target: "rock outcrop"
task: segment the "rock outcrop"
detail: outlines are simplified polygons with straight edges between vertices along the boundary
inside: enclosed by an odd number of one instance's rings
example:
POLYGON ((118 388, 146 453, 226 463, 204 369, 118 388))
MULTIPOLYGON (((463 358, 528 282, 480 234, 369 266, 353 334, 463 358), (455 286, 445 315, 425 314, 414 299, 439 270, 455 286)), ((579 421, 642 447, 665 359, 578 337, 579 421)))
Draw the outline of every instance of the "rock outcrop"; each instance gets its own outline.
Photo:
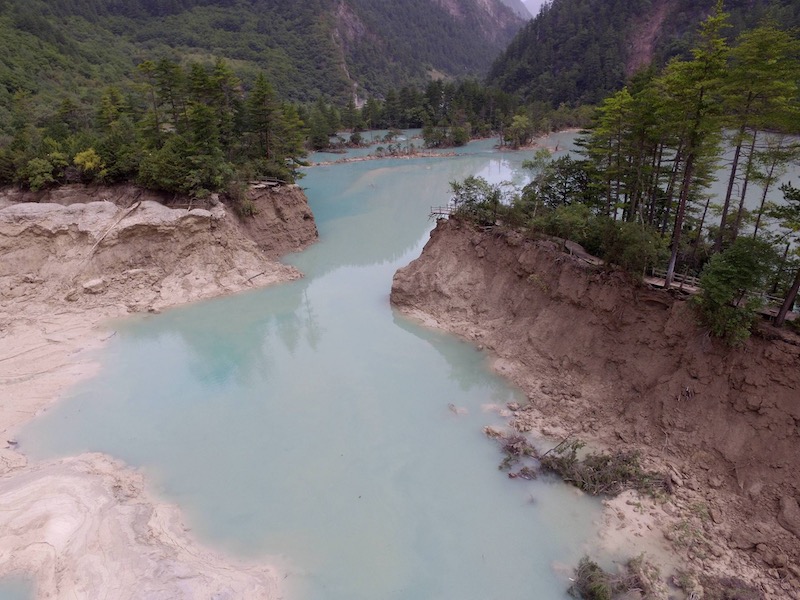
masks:
POLYGON ((107 188, 103 194, 89 188, 85 197, 72 186, 48 193, 45 199, 57 202, 9 202, 0 212, 0 308, 13 313, 15 304, 27 303, 33 298, 61 299, 82 304, 94 302, 121 302, 130 311, 156 309, 301 276, 296 270, 273 261, 278 255, 297 250, 316 240, 317 234, 313 218, 301 190, 293 185, 253 194, 257 215, 240 221, 220 202, 206 208, 171 208, 156 201, 157 196, 123 187, 128 196, 119 196, 119 188, 107 188), (100 196, 111 200, 76 202, 100 196))

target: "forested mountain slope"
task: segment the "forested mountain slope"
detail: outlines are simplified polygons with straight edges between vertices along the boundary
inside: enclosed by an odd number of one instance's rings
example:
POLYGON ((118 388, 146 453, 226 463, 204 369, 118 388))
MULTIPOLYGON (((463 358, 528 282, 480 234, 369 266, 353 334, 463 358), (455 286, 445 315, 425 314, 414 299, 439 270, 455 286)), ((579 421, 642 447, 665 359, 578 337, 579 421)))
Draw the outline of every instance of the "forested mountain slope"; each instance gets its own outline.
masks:
MULTIPOLYGON (((621 88, 628 76, 652 61, 663 65, 670 57, 686 54, 698 23, 709 14, 716 4, 716 0, 554 0, 519 32, 506 50, 493 64, 487 80, 508 92, 519 93, 529 99, 543 100, 554 105, 561 104, 596 103, 611 92, 621 88)), ((724 9, 731 14, 731 27, 725 33, 731 37, 767 18, 771 18, 784 27, 800 26, 800 4, 795 0, 725 0, 724 9)))
POLYGON ((356 88, 362 93, 384 94, 388 87, 422 82, 431 76, 482 75, 525 21, 499 0, 407 0, 403 2, 375 2, 367 0, 85 0, 0 0, 0 130, 7 130, 14 111, 43 112, 64 98, 86 105, 101 87, 126 81, 141 60, 166 57, 172 60, 209 62, 225 57, 246 84, 253 81, 257 72, 265 72, 281 97, 305 102, 322 95, 343 101, 356 88))

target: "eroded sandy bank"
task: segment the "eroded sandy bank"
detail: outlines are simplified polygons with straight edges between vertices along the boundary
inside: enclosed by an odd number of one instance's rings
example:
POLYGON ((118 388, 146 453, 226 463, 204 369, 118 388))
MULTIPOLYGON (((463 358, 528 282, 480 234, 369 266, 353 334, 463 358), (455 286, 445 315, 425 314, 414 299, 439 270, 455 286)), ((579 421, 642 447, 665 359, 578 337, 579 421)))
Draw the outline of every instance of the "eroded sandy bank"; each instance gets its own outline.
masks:
POLYGON ((301 273, 270 258, 301 247, 316 240, 316 228, 302 192, 296 187, 250 192, 258 214, 244 226, 219 202, 202 208, 168 208, 135 188, 91 189, 72 187, 47 193, 38 203, 20 203, 16 191, 0 196, 0 436, 0 526, 0 576, 22 572, 36 576, 39 598, 98 598, 101 591, 117 598, 278 598, 283 573, 275 566, 238 563, 204 548, 185 531, 178 510, 151 497, 137 473, 103 455, 94 454, 30 465, 14 444, 15 429, 57 401, 68 387, 97 370, 89 355, 114 333, 106 325, 109 319, 296 279, 301 273))
POLYGON ((570 434, 601 447, 639 449, 653 467, 669 474, 677 489, 666 504, 626 496, 607 502, 602 546, 635 554, 646 550, 668 565, 699 575, 735 576, 760 589, 767 598, 800 598, 800 477, 800 340, 786 333, 774 340, 755 335, 741 351, 726 348, 697 326, 687 303, 664 292, 635 285, 620 274, 603 270, 562 252, 554 243, 528 241, 519 234, 477 230, 458 221, 440 221, 420 257, 395 275, 391 301, 404 312, 427 324, 465 337, 490 351, 495 369, 517 383, 528 394, 529 404, 514 412, 509 426, 521 432, 536 432, 557 441, 570 434))

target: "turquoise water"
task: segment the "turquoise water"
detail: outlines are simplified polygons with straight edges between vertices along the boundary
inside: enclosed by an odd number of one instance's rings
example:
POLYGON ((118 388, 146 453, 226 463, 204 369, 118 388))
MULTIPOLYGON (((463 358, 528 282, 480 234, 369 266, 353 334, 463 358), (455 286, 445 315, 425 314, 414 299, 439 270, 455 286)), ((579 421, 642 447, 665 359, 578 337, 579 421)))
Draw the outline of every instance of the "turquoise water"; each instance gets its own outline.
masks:
POLYGON ((320 230, 320 243, 287 259, 306 274, 304 280, 116 323, 117 334, 99 356, 102 372, 20 434, 20 446, 35 459, 103 450, 146 472, 157 494, 181 506, 194 533, 205 542, 243 557, 283 556, 289 567, 287 598, 306 600, 459 600, 566 598, 567 581, 552 566, 576 563, 599 515, 599 505, 552 480, 510 481, 496 468, 502 456, 481 428, 503 420, 481 407, 520 399, 520 393, 488 370, 485 355, 469 344, 412 323, 391 309, 389 295, 393 272, 419 255, 433 224, 428 219, 429 207, 447 203, 449 181, 478 173, 493 181, 525 178, 514 171, 525 154, 498 154, 480 143, 468 149, 473 154, 447 159, 384 160, 313 168, 303 180, 320 230), (456 416, 447 405, 467 408, 468 414, 456 416))
POLYGON ((28 600, 34 596, 32 587, 29 581, 22 578, 15 578, 13 577, 0 580, 0 600, 28 600))

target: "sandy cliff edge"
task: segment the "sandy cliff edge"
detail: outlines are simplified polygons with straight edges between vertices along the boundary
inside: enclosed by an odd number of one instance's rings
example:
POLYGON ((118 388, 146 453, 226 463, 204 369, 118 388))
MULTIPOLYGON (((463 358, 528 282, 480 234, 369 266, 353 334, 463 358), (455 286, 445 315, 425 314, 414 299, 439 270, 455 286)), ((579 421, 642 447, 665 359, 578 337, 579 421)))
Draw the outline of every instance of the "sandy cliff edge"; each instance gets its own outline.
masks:
POLYGON ((295 186, 250 191, 257 217, 244 225, 224 205, 214 202, 204 207, 171 208, 162 204, 163 198, 133 187, 95 188, 68 186, 29 197, 16 191, 0 192, 0 383, 3 397, 0 408, 0 574, 25 573, 35 576, 38 598, 96 598, 101 590, 118 598, 279 598, 284 568, 233 561, 202 546, 187 533, 178 510, 151 497, 139 474, 106 456, 94 454, 28 465, 25 456, 15 450, 14 431, 57 400, 69 386, 97 370, 87 351, 101 346, 112 333, 103 326, 109 319, 300 278, 298 271, 273 259, 284 253, 301 249, 317 239, 315 223, 301 190, 295 186), (260 235, 250 236, 248 228, 261 227, 260 235))
POLYGON ((678 490, 664 505, 625 496, 607 502, 601 547, 634 555, 646 550, 671 568, 680 567, 705 575, 737 576, 761 588, 768 598, 800 598, 800 514, 796 509, 800 491, 800 351, 796 335, 770 341, 755 335, 742 350, 731 350, 709 336, 696 323, 688 303, 666 293, 631 283, 623 274, 599 269, 563 252, 554 242, 533 242, 514 232, 483 231, 456 220, 440 220, 421 256, 394 276, 391 301, 403 312, 427 324, 458 334, 489 350, 494 368, 527 392, 530 404, 514 414, 510 425, 521 432, 535 431, 557 441, 569 433, 604 448, 639 448, 651 464, 670 474, 678 490))

